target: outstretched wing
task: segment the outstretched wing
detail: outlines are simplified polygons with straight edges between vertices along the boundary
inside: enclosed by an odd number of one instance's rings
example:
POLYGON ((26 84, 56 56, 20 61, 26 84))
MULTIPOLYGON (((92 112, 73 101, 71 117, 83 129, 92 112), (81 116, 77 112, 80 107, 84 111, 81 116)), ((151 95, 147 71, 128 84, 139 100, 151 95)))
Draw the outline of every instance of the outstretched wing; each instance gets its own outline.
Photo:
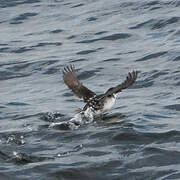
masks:
POLYGON ((106 91, 105 95, 110 95, 118 93, 122 91, 122 90, 127 88, 131 86, 136 81, 138 72, 136 71, 132 71, 131 73, 129 72, 127 77, 126 78, 126 79, 123 83, 118 85, 115 87, 111 88, 106 91))
POLYGON ((77 78, 74 67, 72 65, 70 66, 66 66, 68 67, 64 68, 63 73, 63 78, 65 83, 73 92, 77 97, 82 98, 83 98, 84 102, 86 102, 91 98, 96 95, 95 93, 90 90, 81 83, 80 82, 77 78))

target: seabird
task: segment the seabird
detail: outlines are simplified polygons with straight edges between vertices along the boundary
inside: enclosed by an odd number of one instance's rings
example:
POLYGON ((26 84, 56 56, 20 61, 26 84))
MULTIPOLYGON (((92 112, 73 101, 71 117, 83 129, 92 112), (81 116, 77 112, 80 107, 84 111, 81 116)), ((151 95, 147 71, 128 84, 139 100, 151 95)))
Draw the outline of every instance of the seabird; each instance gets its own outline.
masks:
POLYGON ((122 83, 114 87, 109 88, 104 94, 97 95, 97 94, 86 87, 78 80, 76 75, 74 66, 70 65, 70 66, 65 67, 63 71, 63 78, 64 82, 72 91, 75 95, 81 99, 86 103, 82 111, 83 112, 90 108, 96 115, 98 114, 102 114, 110 109, 111 109, 114 104, 118 93, 127 88, 131 86, 136 81, 137 77, 137 71, 133 71, 128 73, 128 76, 127 76, 125 81, 122 83))

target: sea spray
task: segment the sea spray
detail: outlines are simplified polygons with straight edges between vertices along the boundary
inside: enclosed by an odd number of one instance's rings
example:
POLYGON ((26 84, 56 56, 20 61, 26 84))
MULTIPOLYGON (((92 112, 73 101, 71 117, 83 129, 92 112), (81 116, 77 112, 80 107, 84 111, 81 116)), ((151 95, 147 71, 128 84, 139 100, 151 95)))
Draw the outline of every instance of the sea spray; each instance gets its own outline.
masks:
POLYGON ((94 118, 94 113, 91 108, 87 108, 87 110, 86 111, 82 111, 74 115, 75 116, 68 121, 62 122, 54 122, 49 125, 50 128, 53 127, 57 126, 64 129, 64 128, 67 129, 72 129, 72 130, 76 129, 85 124, 89 124, 89 123, 93 122, 94 118))

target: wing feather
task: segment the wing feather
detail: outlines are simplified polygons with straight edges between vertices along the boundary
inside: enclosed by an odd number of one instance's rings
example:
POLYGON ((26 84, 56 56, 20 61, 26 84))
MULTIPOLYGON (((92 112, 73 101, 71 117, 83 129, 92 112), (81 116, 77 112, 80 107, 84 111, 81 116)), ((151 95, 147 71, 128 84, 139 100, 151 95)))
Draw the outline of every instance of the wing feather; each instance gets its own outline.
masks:
POLYGON ((88 100, 96 95, 93 91, 90 90, 86 87, 78 80, 76 75, 74 66, 70 65, 70 66, 65 67, 63 71, 63 79, 65 83, 72 91, 76 96, 83 99, 85 103, 86 102, 88 101, 88 100))
POLYGON ((133 72, 129 72, 127 78, 126 76, 126 80, 122 83, 118 85, 115 87, 111 88, 106 91, 105 95, 109 95, 116 94, 122 91, 122 90, 127 88, 134 84, 137 78, 138 72, 136 71, 131 71, 133 72))

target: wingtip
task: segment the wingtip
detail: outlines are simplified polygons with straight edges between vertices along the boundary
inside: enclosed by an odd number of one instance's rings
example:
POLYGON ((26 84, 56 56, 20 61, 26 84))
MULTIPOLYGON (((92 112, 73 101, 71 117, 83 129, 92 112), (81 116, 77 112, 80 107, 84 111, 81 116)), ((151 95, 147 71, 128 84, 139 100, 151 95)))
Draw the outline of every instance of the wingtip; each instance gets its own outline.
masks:
POLYGON ((64 67, 62 71, 63 73, 64 74, 70 72, 74 72, 75 68, 74 64, 71 64, 71 65, 64 67))
POLYGON ((132 76, 136 79, 137 79, 138 73, 138 71, 137 70, 133 70, 132 72, 127 75, 131 74, 131 78, 132 76))
POLYGON ((136 70, 134 70, 134 75, 136 80, 138 76, 138 71, 136 70))

